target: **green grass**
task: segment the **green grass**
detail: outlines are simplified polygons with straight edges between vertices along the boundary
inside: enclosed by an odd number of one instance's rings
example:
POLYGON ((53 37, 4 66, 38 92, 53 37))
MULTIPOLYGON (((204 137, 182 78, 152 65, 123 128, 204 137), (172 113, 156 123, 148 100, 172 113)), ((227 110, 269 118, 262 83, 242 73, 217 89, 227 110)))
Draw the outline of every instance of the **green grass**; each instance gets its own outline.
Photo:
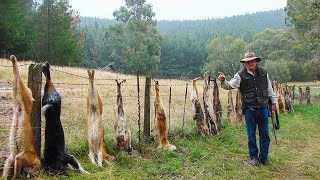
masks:
MULTIPOLYGON (((83 151, 86 147, 85 143, 74 144, 67 149, 72 153, 77 154, 84 168, 92 174, 86 175, 79 174, 69 170, 65 176, 54 177, 57 179, 193 179, 300 179, 318 179, 320 175, 320 104, 315 105, 295 106, 295 112, 287 115, 280 115, 281 129, 277 132, 279 145, 275 145, 274 136, 270 130, 271 142, 269 157, 270 161, 270 166, 265 166, 253 167, 247 163, 247 148, 245 128, 243 125, 239 127, 229 126, 225 121, 226 127, 219 136, 207 137, 201 137, 194 133, 196 128, 190 127, 183 135, 179 129, 172 130, 170 138, 171 143, 177 146, 178 152, 168 152, 160 149, 156 149, 156 145, 152 143, 143 145, 141 155, 136 151, 132 157, 122 152, 118 153, 112 149, 108 150, 117 157, 117 161, 113 165, 104 164, 104 168, 99 168, 91 164, 83 151)), ((44 175, 39 178, 45 179, 54 178, 44 175)))
MULTIPOLYGON (((104 103, 105 133, 106 146, 109 153, 116 156, 117 160, 113 165, 104 164, 103 169, 91 164, 87 156, 88 150, 86 135, 86 113, 85 101, 87 86, 79 86, 69 85, 69 82, 83 84, 88 83, 86 79, 75 76, 66 76, 66 74, 54 71, 51 75, 55 83, 62 83, 56 85, 63 98, 62 103, 62 113, 61 117, 66 139, 66 151, 75 156, 86 170, 91 174, 83 175, 70 170, 64 175, 54 176, 41 175, 38 179, 166 179, 319 179, 320 175, 320 125, 320 105, 313 105, 295 106, 295 113, 280 116, 281 126, 278 136, 279 146, 274 144, 273 134, 270 134, 272 140, 270 148, 270 166, 251 167, 246 161, 248 156, 246 134, 244 125, 237 127, 230 126, 225 122, 226 127, 219 136, 207 137, 201 137, 196 134, 195 124, 191 118, 191 109, 192 105, 189 96, 191 90, 189 85, 186 108, 184 133, 179 129, 182 125, 185 85, 186 81, 161 79, 160 85, 183 84, 182 86, 172 86, 171 125, 169 141, 178 147, 178 152, 169 152, 157 149, 157 145, 153 142, 141 144, 142 153, 138 152, 137 117, 136 86, 124 86, 123 92, 127 118, 131 123, 131 127, 133 146, 136 151, 133 156, 115 150, 113 123, 116 116, 114 110, 116 86, 110 85, 115 81, 102 81, 103 85, 97 86, 104 103)), ((0 152, 9 153, 8 140, 12 116, 11 92, 6 92, 0 94, 0 152)), ((97 71, 96 78, 128 78, 127 85, 134 85, 136 81, 133 76, 97 71)), ((11 68, 0 67, 0 82, 10 82, 13 76, 11 68)), ((64 68, 52 66, 52 68, 87 77, 86 69, 64 68)), ((312 103, 319 102, 320 92, 319 88, 311 86, 312 103)), ((166 85, 161 90, 164 105, 168 111, 168 99, 169 89, 166 85)), ((220 97, 224 114, 227 103, 227 91, 221 89, 220 97)), ((23 65, 19 68, 23 81, 27 81, 28 67, 23 65)), ((310 82, 300 83, 294 82, 297 91, 297 86, 319 85, 319 83, 310 82)), ((140 95, 144 95, 143 80, 141 80, 141 90, 140 95)), ((0 87, 10 87, 10 83, 2 83, 0 87)), ((202 87, 200 83, 197 91, 202 92, 202 87)), ((203 94, 199 93, 200 100, 203 94)), ((0 158, 0 167, 3 163, 0 158)), ((143 108, 143 98, 141 98, 142 106, 143 108)), ((153 115, 153 107, 150 114, 153 115)))

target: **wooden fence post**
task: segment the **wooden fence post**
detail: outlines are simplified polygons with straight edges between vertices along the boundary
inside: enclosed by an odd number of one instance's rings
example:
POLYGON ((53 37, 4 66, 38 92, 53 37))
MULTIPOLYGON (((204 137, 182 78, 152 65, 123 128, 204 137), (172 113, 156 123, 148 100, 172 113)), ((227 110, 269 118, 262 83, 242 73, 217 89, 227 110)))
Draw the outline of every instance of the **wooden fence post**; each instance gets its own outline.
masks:
POLYGON ((145 88, 145 93, 144 110, 144 133, 145 137, 150 137, 150 99, 151 83, 151 79, 150 77, 146 77, 145 88))
POLYGON ((182 132, 184 134, 185 118, 185 114, 186 102, 188 90, 188 83, 186 83, 185 95, 184 100, 184 104, 183 117, 182 132))
POLYGON ((292 105, 294 105, 295 93, 295 85, 293 85, 292 88, 292 105))
POLYGON ((42 65, 40 64, 32 64, 29 66, 28 73, 28 87, 31 89, 33 97, 35 101, 33 102, 32 115, 32 126, 34 138, 34 144, 37 155, 40 157, 41 153, 41 98, 42 78, 42 65))
POLYGON ((310 86, 306 86, 306 100, 307 104, 311 104, 310 95, 310 86))

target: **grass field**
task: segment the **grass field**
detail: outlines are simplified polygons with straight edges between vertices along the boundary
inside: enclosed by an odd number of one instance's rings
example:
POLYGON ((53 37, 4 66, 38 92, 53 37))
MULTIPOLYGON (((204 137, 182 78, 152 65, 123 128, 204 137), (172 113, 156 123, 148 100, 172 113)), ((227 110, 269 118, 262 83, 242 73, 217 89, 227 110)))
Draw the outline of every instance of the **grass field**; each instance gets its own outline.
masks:
MULTIPOLYGON (((320 105, 308 105, 301 107, 295 105, 295 113, 280 116, 281 124, 281 129, 277 132, 279 145, 275 145, 273 133, 271 136, 271 143, 269 156, 270 162, 270 166, 264 166, 254 167, 248 164, 247 159, 247 151, 245 127, 243 125, 239 127, 232 127, 226 124, 226 127, 221 134, 215 137, 200 137, 194 133, 194 128, 184 134, 178 133, 170 137, 171 141, 178 147, 178 152, 168 152, 154 148, 154 144, 143 146, 144 154, 129 156, 124 153, 117 153, 117 162, 112 165, 106 165, 101 169, 90 164, 85 154, 79 156, 85 169, 92 173, 89 175, 82 175, 69 171, 67 176, 54 177, 57 179, 61 178, 66 179, 320 179, 320 119, 320 105)), ((82 148, 74 144, 74 153, 81 151, 76 149, 82 148)), ((53 177, 43 176, 41 178, 48 179, 53 177)))
MULTIPOLYGON (((117 74, 97 71, 96 78, 101 79, 95 82, 104 102, 104 117, 106 121, 105 135, 106 145, 109 152, 117 157, 117 161, 113 165, 104 164, 104 168, 99 168, 91 164, 87 156, 85 99, 88 84, 87 79, 81 77, 87 77, 85 69, 58 67, 53 66, 52 68, 60 71, 52 71, 52 79, 57 89, 62 96, 62 121, 65 133, 67 151, 77 157, 86 170, 91 173, 87 175, 78 174, 68 170, 66 175, 56 176, 41 175, 39 179, 320 179, 320 104, 295 106, 295 112, 288 115, 280 115, 281 128, 278 134, 279 145, 274 144, 273 134, 270 133, 272 141, 270 148, 270 166, 253 167, 246 162, 248 156, 245 129, 244 125, 238 126, 229 126, 224 118, 225 128, 219 136, 209 137, 199 137, 196 133, 195 125, 191 118, 191 103, 189 97, 191 90, 190 81, 159 79, 162 100, 168 116, 169 96, 169 87, 172 87, 171 120, 171 126, 169 140, 178 147, 178 152, 167 152, 156 148, 156 144, 152 142, 138 144, 137 107, 137 90, 135 76, 117 74), (114 107, 116 100, 115 78, 128 79, 123 88, 125 112, 128 120, 131 124, 133 135, 133 146, 135 150, 132 157, 122 152, 116 152, 112 127, 115 117, 114 107), (183 116, 184 99, 186 83, 189 83, 188 94, 186 106, 186 112, 183 116), (182 121, 185 116, 185 126, 182 134, 182 121), (75 74, 80 76, 74 76, 63 72, 75 74), (141 147, 141 153, 137 150, 141 147)), ((8 137, 12 114, 12 110, 10 90, 10 82, 12 78, 12 68, 3 66, 11 65, 5 60, 0 60, 0 153, 8 154, 8 137)), ((226 113, 227 91, 221 90, 221 98, 225 118, 226 113)), ((27 72, 28 68, 21 63, 20 69, 23 79, 27 81, 27 72)), ((141 93, 141 109, 143 109, 144 94, 144 80, 140 79, 141 93)), ((198 91, 202 94, 202 82, 199 80, 198 91)), ((151 107, 151 117, 153 117, 153 107, 151 107)), ((316 90, 314 97, 319 96, 316 90)), ((143 117, 143 110, 140 115, 143 117)), ((152 96, 154 95, 152 86, 152 96)), ((0 160, 0 165, 4 162, 0 160)))

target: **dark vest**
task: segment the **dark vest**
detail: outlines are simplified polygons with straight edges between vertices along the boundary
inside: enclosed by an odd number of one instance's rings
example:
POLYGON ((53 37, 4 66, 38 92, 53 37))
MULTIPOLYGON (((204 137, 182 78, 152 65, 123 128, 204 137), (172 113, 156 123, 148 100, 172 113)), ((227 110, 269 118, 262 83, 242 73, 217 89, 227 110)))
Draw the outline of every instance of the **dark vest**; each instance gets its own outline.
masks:
POLYGON ((268 93, 267 88, 268 90, 268 86, 267 71, 263 68, 257 66, 257 68, 254 76, 248 73, 246 67, 245 67, 237 73, 241 76, 240 89, 241 97, 243 105, 243 108, 259 108, 268 106, 268 99, 269 101, 268 93))

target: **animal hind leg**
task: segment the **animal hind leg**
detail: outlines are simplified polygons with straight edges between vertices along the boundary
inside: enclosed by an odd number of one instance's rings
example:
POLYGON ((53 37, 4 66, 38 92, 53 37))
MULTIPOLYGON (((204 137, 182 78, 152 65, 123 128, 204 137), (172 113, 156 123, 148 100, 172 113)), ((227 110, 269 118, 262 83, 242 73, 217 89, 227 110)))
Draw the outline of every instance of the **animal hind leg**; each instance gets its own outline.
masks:
POLYGON ((19 175, 21 170, 23 166, 32 166, 32 170, 37 171, 41 170, 40 169, 40 161, 36 155, 37 154, 31 153, 20 153, 15 157, 14 174, 14 175, 12 179, 16 179, 18 175, 19 175))
POLYGON ((104 146, 100 146, 102 147, 100 148, 103 156, 104 161, 109 164, 111 162, 115 161, 116 158, 113 156, 107 153, 106 148, 105 150, 104 146))
POLYGON ((97 163, 99 167, 102 167, 103 158, 103 154, 100 150, 97 154, 97 163))
POLYGON ((12 84, 13 92, 14 97, 22 101, 23 105, 23 108, 28 112, 30 112, 32 110, 32 106, 33 100, 31 90, 27 87, 24 84, 20 76, 19 70, 18 70, 16 57, 13 55, 11 55, 10 58, 12 62, 13 68, 14 79, 12 84))
POLYGON ((92 148, 89 148, 89 152, 88 156, 92 164, 96 164, 95 157, 94 153, 92 148))
POLYGON ((3 170, 2 179, 7 179, 8 176, 12 165, 14 161, 14 158, 12 154, 10 154, 10 155, 5 162, 3 170))

